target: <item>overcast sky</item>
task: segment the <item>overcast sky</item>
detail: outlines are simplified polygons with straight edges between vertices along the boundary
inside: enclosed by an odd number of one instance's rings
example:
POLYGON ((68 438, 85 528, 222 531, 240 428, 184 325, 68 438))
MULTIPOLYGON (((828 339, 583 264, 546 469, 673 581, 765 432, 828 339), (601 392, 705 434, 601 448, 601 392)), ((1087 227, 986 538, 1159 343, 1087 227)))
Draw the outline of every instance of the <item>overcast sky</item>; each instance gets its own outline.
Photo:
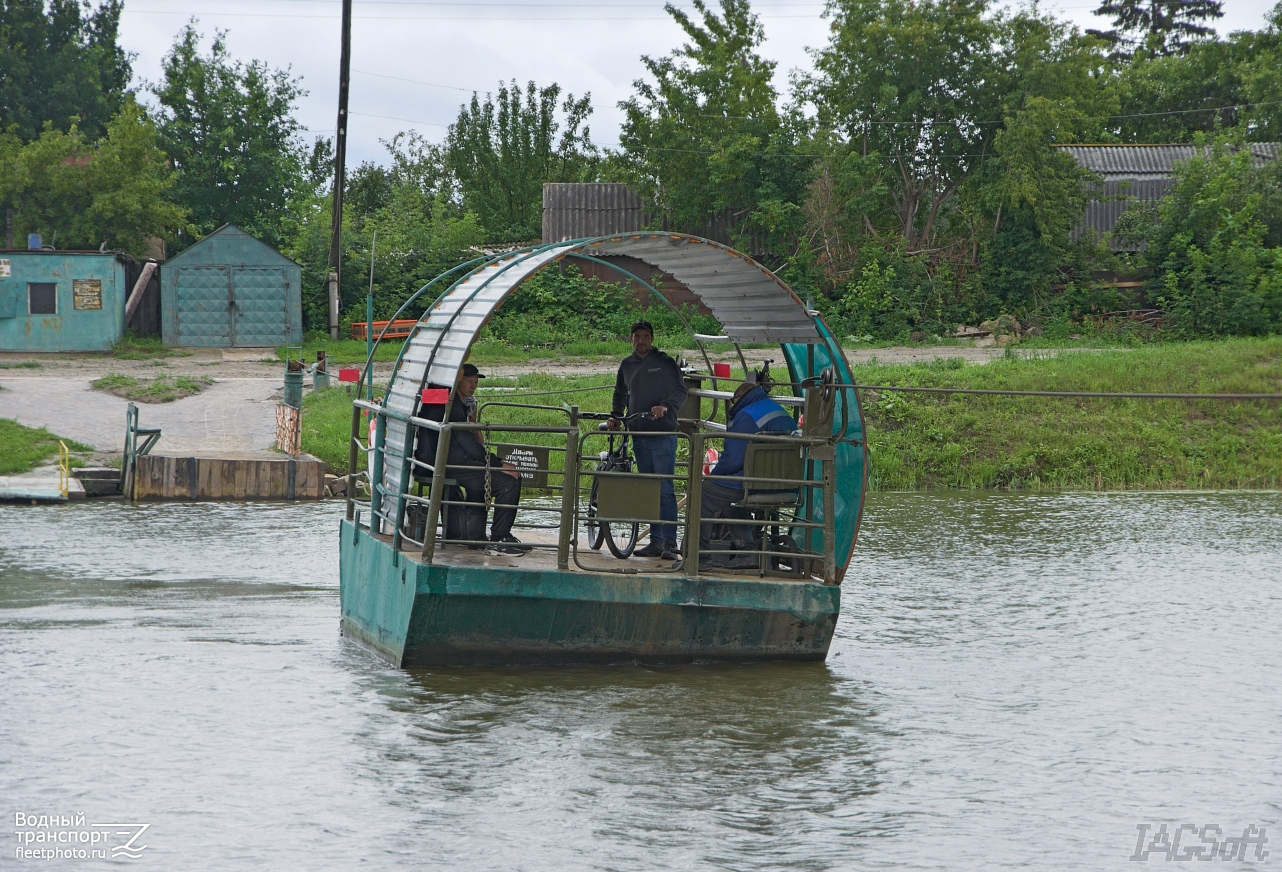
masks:
MULTIPOLYGON (((615 104, 632 94, 632 82, 643 75, 641 55, 662 56, 681 44, 683 34, 655 0, 507 0, 454 0, 354 0, 348 163, 386 162, 382 142, 401 130, 414 129, 430 140, 439 141, 472 91, 493 91, 500 80, 534 81, 541 86, 555 82, 576 95, 591 92, 594 109, 590 126, 596 144, 616 146, 621 113, 615 104)), ((298 104, 298 118, 312 134, 332 135, 336 116, 340 18, 340 0, 125 0, 120 37, 125 50, 135 53, 134 77, 152 82, 159 77, 161 60, 184 23, 194 16, 206 38, 223 29, 231 55, 291 70, 309 93, 298 104)), ((828 32, 822 3, 809 0, 758 0, 752 4, 763 20, 767 41, 762 53, 778 63, 776 86, 785 93, 789 71, 810 68, 808 49, 824 46, 828 32)), ((1260 29, 1273 0, 1227 0, 1218 30, 1260 29)), ((1100 3, 1060 0, 1040 7, 1083 28, 1108 25, 1090 14, 1100 3)), ((676 0, 680 7, 692 10, 689 0, 676 0)))

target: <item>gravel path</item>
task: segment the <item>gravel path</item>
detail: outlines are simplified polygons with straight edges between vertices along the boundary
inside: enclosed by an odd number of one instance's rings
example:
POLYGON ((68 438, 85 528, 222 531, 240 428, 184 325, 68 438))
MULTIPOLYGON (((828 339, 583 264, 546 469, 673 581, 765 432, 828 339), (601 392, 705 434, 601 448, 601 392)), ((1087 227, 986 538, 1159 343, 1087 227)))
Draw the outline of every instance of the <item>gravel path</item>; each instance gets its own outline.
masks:
MULTIPOLYGON (((281 380, 270 378, 220 377, 199 395, 161 404, 139 404, 141 427, 160 427, 164 433, 153 452, 159 454, 259 454, 271 451, 275 437, 275 406, 279 399, 281 380)), ((91 388, 87 376, 43 375, 23 370, 0 372, 0 418, 11 418, 29 427, 46 427, 56 434, 94 446, 100 463, 121 452, 124 439, 126 400, 91 388)))

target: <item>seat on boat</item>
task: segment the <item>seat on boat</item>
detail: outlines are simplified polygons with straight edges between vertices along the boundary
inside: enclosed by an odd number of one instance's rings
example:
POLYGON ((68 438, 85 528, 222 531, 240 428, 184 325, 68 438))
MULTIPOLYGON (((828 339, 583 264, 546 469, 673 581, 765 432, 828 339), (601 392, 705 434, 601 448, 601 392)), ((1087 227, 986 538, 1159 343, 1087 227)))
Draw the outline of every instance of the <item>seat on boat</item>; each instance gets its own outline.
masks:
POLYGON ((780 514, 788 508, 795 510, 801 505, 801 488, 780 488, 778 481, 800 481, 805 479, 804 453, 801 446, 777 443, 749 442, 746 449, 743 477, 743 496, 733 505, 760 523, 754 529, 753 540, 758 543, 758 569, 765 574, 797 577, 804 575, 805 561, 799 558, 790 559, 764 553, 770 551, 798 551, 798 546, 789 534, 779 532, 785 521, 780 514))

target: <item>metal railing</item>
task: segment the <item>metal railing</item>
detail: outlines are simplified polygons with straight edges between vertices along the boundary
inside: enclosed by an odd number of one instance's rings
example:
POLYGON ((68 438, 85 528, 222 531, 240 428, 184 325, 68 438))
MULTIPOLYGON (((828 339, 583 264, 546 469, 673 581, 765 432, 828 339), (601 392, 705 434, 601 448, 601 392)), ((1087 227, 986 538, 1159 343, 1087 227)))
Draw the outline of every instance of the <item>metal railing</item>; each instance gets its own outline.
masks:
MULTIPOLYGON (((492 402, 482 408, 518 407, 566 414, 567 422, 560 426, 487 422, 441 422, 404 414, 358 398, 354 402, 350 455, 352 477, 366 466, 357 462, 361 452, 373 452, 369 500, 361 501, 348 487, 348 517, 372 532, 390 536, 395 552, 409 546, 420 550, 421 560, 431 565, 440 546, 469 544, 469 539, 449 538, 440 531, 443 512, 487 509, 486 502, 450 497, 449 443, 460 431, 481 432, 487 445, 547 449, 549 462, 526 470, 547 478, 541 489, 553 499, 535 509, 542 517, 555 516, 556 524, 529 522, 529 507, 519 507, 517 529, 558 530, 556 545, 529 542, 529 547, 555 550, 557 568, 624 574, 684 573, 700 574, 700 524, 711 523, 760 529, 758 548, 746 553, 757 557, 756 569, 738 574, 816 576, 830 584, 837 582, 837 568, 832 547, 834 524, 834 453, 831 439, 793 435, 740 434, 702 430, 629 434, 634 440, 670 435, 678 438, 678 461, 672 475, 634 472, 626 474, 637 481, 671 481, 685 508, 676 520, 639 516, 594 516, 597 522, 640 525, 675 524, 684 538, 684 558, 666 566, 633 564, 623 559, 615 569, 605 562, 583 563, 580 532, 588 522, 589 492, 595 478, 621 475, 595 469, 599 453, 584 449, 606 434, 595 432, 581 433, 579 408, 492 402), (802 478, 778 478, 704 475, 700 466, 709 441, 734 440, 795 446, 802 455, 802 478), (702 486, 705 481, 799 493, 796 503, 776 508, 780 517, 702 518, 702 486), (384 482, 388 418, 437 434, 436 452, 431 463, 416 458, 413 451, 391 450, 401 462, 398 482, 384 482), (362 438, 362 412, 375 416, 373 443, 362 438), (777 547, 767 528, 787 529, 788 548, 777 547), (535 434, 554 437, 552 445, 530 440, 535 434), (427 494, 410 492, 414 481, 428 486, 427 494), (493 440, 497 433, 513 441, 493 440)), ((506 474, 492 467, 490 475, 506 474)))

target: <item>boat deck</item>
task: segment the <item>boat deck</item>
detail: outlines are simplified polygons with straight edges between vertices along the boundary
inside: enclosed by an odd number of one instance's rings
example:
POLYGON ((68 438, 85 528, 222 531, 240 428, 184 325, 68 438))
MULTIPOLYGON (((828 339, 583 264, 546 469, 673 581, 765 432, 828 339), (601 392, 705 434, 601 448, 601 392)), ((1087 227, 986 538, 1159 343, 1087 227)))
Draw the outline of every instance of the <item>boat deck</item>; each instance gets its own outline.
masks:
MULTIPOLYGON (((523 529, 515 531, 524 544, 535 546, 522 556, 492 555, 480 550, 473 550, 462 544, 443 544, 437 546, 433 563, 461 567, 542 571, 555 571, 557 567, 557 530, 523 529)), ((594 575, 613 574, 631 577, 687 575, 677 562, 666 560, 633 556, 625 560, 616 559, 604 545, 598 552, 588 547, 586 535, 581 533, 577 545, 577 566, 573 547, 568 571, 589 573, 594 575)), ((703 568, 698 575, 732 578, 740 580, 759 580, 822 583, 822 579, 809 576, 798 577, 778 574, 764 575, 756 569, 703 568)), ((415 562, 422 562, 421 547, 403 541, 400 552, 415 562)), ((390 544, 392 536, 384 534, 374 534, 377 539, 390 544)))

